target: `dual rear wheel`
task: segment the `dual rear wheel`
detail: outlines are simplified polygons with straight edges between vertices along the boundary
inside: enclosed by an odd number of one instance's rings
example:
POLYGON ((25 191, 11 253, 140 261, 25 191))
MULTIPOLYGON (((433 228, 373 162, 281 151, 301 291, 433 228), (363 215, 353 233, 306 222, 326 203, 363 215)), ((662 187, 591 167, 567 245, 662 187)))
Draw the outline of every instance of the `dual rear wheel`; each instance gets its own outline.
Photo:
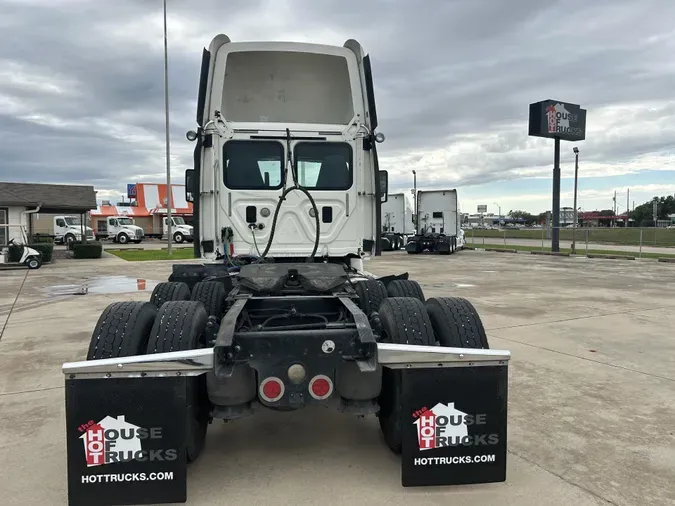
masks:
MULTIPOLYGON (((191 292, 186 283, 172 282, 158 284, 152 293, 150 302, 118 302, 110 304, 102 313, 93 332, 86 360, 93 360, 205 348, 205 330, 209 315, 221 319, 224 312, 226 294, 224 284, 217 282, 198 282, 191 292)), ((206 386, 206 375, 187 378, 187 400, 186 453, 189 462, 196 460, 203 448, 211 409, 206 386)))
MULTIPOLYGON (((489 345, 486 333, 475 307, 466 299, 458 297, 436 297, 425 299, 421 286, 414 280, 396 280, 389 282, 385 289, 383 283, 377 280, 367 280, 356 284, 356 291, 359 297, 361 307, 369 316, 373 310, 378 313, 380 324, 380 341, 387 343, 479 349, 488 349, 489 345)), ((379 399, 380 410, 378 416, 381 429, 387 446, 395 453, 401 453, 402 371, 384 367, 381 393, 379 399)))

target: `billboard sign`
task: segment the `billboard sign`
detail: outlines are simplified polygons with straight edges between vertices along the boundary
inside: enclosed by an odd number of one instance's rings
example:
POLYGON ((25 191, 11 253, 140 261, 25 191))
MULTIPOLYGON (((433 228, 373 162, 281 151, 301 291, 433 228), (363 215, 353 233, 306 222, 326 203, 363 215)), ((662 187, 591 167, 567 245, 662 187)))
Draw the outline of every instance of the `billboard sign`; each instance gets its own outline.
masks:
POLYGON ((581 108, 579 105, 552 100, 546 100, 539 102, 530 104, 529 109, 529 135, 534 136, 548 138, 558 138, 568 141, 579 141, 585 139, 586 127, 586 110, 581 108))
POLYGON ((135 199, 137 194, 136 188, 136 184, 127 184, 127 197, 131 199, 135 199))
POLYGON ((480 213, 487 213, 487 205, 478 205, 477 208, 477 212, 480 213))

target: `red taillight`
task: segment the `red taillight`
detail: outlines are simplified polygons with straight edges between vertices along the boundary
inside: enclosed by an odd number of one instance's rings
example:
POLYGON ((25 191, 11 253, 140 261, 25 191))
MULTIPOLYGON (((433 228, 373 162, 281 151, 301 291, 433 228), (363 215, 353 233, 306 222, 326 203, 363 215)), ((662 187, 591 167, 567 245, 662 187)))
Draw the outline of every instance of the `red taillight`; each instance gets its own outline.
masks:
POLYGON ((317 375, 311 379, 309 385, 309 389, 310 395, 314 398, 318 400, 322 400, 326 399, 332 395, 333 389, 333 384, 332 380, 328 377, 324 375, 317 375))
POLYGON ((261 382, 259 389, 259 393, 261 398, 268 402, 275 402, 282 398, 284 394, 285 388, 284 384, 279 378, 273 377, 269 377, 261 382))

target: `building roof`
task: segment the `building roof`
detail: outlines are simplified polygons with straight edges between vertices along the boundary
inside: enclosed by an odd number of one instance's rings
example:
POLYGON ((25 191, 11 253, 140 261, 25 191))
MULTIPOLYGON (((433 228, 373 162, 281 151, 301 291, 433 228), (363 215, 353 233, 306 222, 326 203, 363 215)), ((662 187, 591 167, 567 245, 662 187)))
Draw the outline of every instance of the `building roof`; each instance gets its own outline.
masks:
MULTIPOLYGON (((130 206, 112 205, 112 203, 106 201, 96 208, 91 214, 93 216, 105 216, 126 215, 138 217, 145 217, 157 214, 161 215, 167 213, 168 193, 166 184, 142 183, 137 183, 133 185, 135 193, 135 205, 130 206)), ((171 184, 171 203, 172 207, 171 212, 175 215, 193 215, 193 210, 192 203, 185 200, 185 185, 177 185, 171 184)))
POLYGON ((40 212, 86 212, 97 207, 95 190, 93 186, 56 184, 22 183, 10 183, 0 182, 0 206, 7 205, 34 207, 41 206, 40 212))

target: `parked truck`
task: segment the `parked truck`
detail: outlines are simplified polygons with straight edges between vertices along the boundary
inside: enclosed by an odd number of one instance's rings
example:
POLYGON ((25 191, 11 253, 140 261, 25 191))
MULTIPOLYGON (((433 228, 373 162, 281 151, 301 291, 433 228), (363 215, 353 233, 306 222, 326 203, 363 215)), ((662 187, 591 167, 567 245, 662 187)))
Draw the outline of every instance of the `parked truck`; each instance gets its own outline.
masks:
POLYGON ((393 194, 388 196, 387 202, 382 204, 382 251, 398 250, 404 247, 407 239, 410 235, 414 235, 413 210, 412 206, 406 197, 404 193, 393 194))
MULTIPOLYGON (((185 443, 187 462, 196 460, 204 447, 207 428, 213 420, 236 421, 261 409, 287 411, 322 404, 356 416, 377 416, 385 443, 394 453, 402 452, 403 436, 415 428, 412 410, 403 412, 402 369, 474 367, 488 360, 508 360, 508 352, 489 350, 486 334, 476 310, 466 298, 425 297, 421 285, 406 273, 376 277, 364 269, 364 262, 380 254, 382 203, 387 202, 388 172, 379 170, 377 144, 386 139, 378 132, 370 58, 355 39, 341 47, 303 43, 275 42, 232 43, 226 35, 217 35, 203 54, 198 100, 197 129, 186 134, 195 144, 193 169, 186 170, 186 199, 194 203, 195 264, 175 264, 167 282, 158 283, 148 301, 122 301, 109 304, 94 327, 86 361, 62 366, 74 390, 93 378, 114 378, 89 392, 110 403, 99 412, 125 412, 128 421, 156 427, 155 415, 183 398, 185 424, 177 424, 185 443), (101 387, 112 393, 123 387, 126 377, 136 394, 104 396, 101 387), (159 393, 175 387, 185 377, 188 387, 168 396, 159 393), (149 395, 153 399, 150 411, 143 402, 149 395), (303 163, 313 174, 297 170, 303 163)), ((449 232, 456 226, 456 208, 445 204, 442 199, 443 228, 449 232)), ((74 452, 81 452, 77 433, 71 439, 74 452)), ((451 393, 439 392, 441 402, 452 402, 451 393)), ((436 209, 424 198, 421 213, 436 209)), ((80 487, 78 474, 73 473, 73 487, 80 487)), ((488 397, 505 399, 502 392, 488 397)))
POLYGON ((34 235, 51 236, 56 244, 64 244, 82 241, 82 237, 83 231, 87 241, 92 241, 95 239, 93 229, 86 222, 83 224, 80 216, 76 215, 59 215, 43 214, 37 213, 32 216, 32 227, 34 235))
MULTIPOLYGON (((194 240, 194 227, 186 223, 183 217, 178 216, 176 217, 172 217, 172 228, 171 233, 173 237, 173 241, 179 244, 185 242, 192 243, 194 240)), ((162 217, 163 229, 162 239, 168 238, 168 221, 167 217, 162 217)))
POLYGON ((417 254, 425 252, 448 254, 453 253, 464 245, 463 232, 461 228, 461 214, 458 207, 457 190, 441 190, 417 191, 417 213, 416 222, 418 226, 417 234, 409 238, 405 250, 410 254, 417 254))
POLYGON ((142 242, 145 237, 145 233, 143 229, 135 224, 133 218, 126 216, 109 216, 105 222, 105 228, 103 231, 103 237, 116 243, 125 244, 132 242, 138 244, 142 242))

